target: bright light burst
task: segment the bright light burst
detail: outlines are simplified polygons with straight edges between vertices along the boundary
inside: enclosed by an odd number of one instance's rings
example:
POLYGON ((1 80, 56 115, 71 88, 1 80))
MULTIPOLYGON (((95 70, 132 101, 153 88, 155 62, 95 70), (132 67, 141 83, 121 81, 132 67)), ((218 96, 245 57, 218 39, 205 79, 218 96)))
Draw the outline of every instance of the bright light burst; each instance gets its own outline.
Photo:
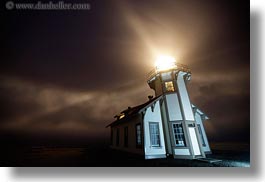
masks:
POLYGON ((158 71, 166 70, 176 67, 176 61, 174 57, 167 55, 159 55, 156 60, 155 62, 155 66, 158 71))

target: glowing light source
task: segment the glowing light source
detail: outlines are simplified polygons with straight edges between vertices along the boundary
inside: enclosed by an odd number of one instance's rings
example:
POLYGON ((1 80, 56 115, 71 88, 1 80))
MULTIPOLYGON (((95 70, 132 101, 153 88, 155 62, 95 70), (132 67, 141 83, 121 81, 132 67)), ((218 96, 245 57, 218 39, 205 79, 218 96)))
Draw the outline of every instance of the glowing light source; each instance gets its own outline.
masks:
POLYGON ((176 67, 176 61, 174 57, 166 55, 161 55, 157 57, 155 64, 156 69, 159 71, 171 69, 175 67, 176 67))
POLYGON ((125 115, 126 114, 122 113, 119 115, 119 119, 121 119, 125 117, 125 115))

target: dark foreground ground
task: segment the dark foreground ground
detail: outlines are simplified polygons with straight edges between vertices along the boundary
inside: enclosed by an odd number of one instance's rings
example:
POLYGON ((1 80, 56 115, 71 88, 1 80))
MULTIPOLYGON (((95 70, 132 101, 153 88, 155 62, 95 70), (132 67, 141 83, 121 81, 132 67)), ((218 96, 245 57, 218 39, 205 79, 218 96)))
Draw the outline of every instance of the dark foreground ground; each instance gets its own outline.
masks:
POLYGON ((195 160, 178 160, 169 158, 167 159, 162 159, 144 160, 142 156, 134 155, 110 149, 107 145, 92 144, 87 146, 74 147, 64 146, 54 146, 46 147, 48 146, 30 147, 8 148, 8 150, 2 150, 0 158, 0 166, 94 166, 98 167, 103 166, 130 166, 135 167, 139 166, 154 167, 250 167, 250 154, 248 144, 228 143, 216 143, 212 144, 212 154, 206 157, 223 160, 220 162, 211 163, 195 160))

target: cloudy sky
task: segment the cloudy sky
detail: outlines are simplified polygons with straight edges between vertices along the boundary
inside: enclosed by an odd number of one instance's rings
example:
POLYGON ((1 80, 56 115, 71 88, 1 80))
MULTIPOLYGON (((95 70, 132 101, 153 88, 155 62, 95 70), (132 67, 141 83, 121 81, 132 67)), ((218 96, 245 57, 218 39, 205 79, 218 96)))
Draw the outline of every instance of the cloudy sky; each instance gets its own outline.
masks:
POLYGON ((86 138, 108 136, 108 131, 104 127, 115 119, 112 117, 128 106, 133 106, 147 102, 147 96, 155 93, 146 84, 146 74, 153 68, 155 56, 161 53, 167 53, 176 57, 178 62, 188 65, 192 71, 192 78, 188 87, 192 102, 204 111, 211 119, 205 123, 210 140, 229 141, 249 141, 249 55, 249 2, 237 1, 209 1, 205 0, 188 1, 184 0, 124 1, 116 0, 112 1, 78 1, 82 2, 90 2, 91 10, 67 11, 56 11, 8 10, 4 11, 5 17, 4 36, 0 39, 4 43, 0 67, 0 132, 20 134, 25 133, 31 136, 41 135, 45 136, 82 137, 86 138))

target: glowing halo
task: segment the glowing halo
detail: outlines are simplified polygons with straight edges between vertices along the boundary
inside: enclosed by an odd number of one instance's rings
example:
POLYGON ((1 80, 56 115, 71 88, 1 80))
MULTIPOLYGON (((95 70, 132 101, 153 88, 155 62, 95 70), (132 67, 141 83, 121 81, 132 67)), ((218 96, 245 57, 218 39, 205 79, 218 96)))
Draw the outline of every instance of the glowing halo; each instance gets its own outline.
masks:
POLYGON ((176 61, 174 57, 167 55, 159 55, 156 59, 155 64, 156 70, 161 71, 171 69, 175 67, 176 67, 176 61))

